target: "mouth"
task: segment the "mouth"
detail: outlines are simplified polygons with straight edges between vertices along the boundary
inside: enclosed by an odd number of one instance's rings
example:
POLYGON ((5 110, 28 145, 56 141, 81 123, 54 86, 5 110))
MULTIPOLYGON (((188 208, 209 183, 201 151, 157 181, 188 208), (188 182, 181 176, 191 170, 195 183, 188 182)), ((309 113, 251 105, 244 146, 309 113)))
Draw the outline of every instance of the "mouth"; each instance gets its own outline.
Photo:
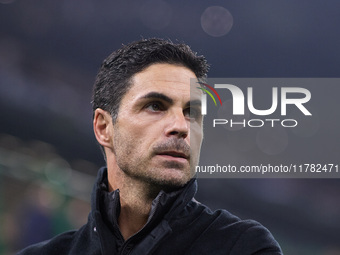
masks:
POLYGON ((163 151, 165 152, 157 153, 158 156, 162 156, 162 157, 170 160, 183 161, 187 161, 189 159, 189 155, 186 154, 182 152, 174 151, 163 151))

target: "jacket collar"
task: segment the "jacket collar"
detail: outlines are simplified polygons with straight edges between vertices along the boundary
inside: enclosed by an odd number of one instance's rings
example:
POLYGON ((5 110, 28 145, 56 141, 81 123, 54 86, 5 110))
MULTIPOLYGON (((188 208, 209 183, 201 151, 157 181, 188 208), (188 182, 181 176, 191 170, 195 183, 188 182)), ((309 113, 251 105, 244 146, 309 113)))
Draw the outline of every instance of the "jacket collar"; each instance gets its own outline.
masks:
MULTIPOLYGON (((177 190, 170 192, 160 191, 157 197, 152 201, 152 206, 146 226, 146 227, 153 226, 163 218, 168 220, 179 211, 185 207, 194 196, 197 190, 197 179, 191 179, 185 186, 177 190)), ((118 227, 117 221, 120 211, 119 189, 112 192, 108 192, 107 168, 103 167, 98 172, 97 179, 92 191, 91 202, 92 212, 99 211, 102 217, 111 230, 117 233, 119 228, 118 227)))

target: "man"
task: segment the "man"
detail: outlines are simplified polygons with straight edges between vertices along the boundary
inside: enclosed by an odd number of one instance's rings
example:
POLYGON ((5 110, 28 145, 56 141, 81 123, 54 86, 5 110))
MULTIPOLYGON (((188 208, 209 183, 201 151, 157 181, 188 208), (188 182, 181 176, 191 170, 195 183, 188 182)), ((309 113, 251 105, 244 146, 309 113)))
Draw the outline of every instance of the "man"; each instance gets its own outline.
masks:
POLYGON ((111 54, 103 63, 99 72, 94 86, 93 101, 94 118, 93 125, 96 138, 102 149, 106 159, 107 167, 100 169, 92 196, 92 209, 87 224, 78 230, 65 233, 45 242, 29 247, 19 254, 154 254, 245 254, 282 254, 279 246, 268 230, 258 223, 251 220, 244 221, 224 210, 213 211, 194 200, 197 185, 190 166, 197 164, 202 140, 202 117, 200 113, 201 90, 190 93, 190 78, 205 78, 208 68, 204 57, 198 56, 186 45, 173 43, 159 39, 149 39, 132 43, 111 54))

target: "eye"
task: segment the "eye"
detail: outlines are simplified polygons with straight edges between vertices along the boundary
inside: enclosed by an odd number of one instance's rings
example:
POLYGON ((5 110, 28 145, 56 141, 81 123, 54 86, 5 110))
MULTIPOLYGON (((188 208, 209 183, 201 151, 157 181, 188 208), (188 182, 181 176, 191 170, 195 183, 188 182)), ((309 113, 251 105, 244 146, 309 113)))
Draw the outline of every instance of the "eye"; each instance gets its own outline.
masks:
POLYGON ((158 102, 152 102, 148 104, 147 104, 145 108, 146 109, 153 112, 157 112, 165 110, 164 109, 164 105, 163 107, 162 103, 158 102))
POLYGON ((192 107, 188 108, 186 108, 183 112, 184 116, 188 117, 191 120, 197 120, 201 118, 201 113, 199 109, 192 107))

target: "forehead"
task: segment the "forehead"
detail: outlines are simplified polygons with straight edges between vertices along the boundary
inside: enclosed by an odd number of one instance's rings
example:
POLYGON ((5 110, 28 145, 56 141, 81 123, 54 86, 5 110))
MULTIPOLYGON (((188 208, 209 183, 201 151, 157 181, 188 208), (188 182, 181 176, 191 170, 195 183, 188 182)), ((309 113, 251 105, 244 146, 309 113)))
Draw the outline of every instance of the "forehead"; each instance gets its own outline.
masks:
MULTIPOLYGON (((196 79, 195 74, 189 69, 185 67, 177 65, 171 64, 165 64, 154 64, 143 70, 143 71, 136 74, 131 78, 132 85, 126 95, 132 99, 142 94, 146 94, 150 92, 156 92, 163 93, 169 96, 173 97, 177 97, 186 98, 186 100, 190 100, 190 97, 196 96, 192 94, 190 96, 190 79, 196 79)), ((193 90, 197 96, 200 96, 200 90, 193 90)))

